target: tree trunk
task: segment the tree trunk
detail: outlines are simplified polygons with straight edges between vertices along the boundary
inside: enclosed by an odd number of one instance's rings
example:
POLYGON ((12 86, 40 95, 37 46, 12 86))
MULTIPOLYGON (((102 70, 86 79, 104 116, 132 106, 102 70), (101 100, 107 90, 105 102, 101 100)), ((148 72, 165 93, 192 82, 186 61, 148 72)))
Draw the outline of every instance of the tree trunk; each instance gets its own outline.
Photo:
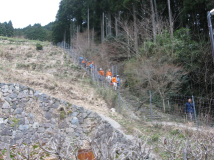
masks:
POLYGON ((154 0, 154 4, 155 12, 155 17, 157 23, 159 19, 159 18, 157 10, 157 5, 156 0, 154 0))
POLYGON ((116 14, 115 19, 115 26, 116 38, 118 35, 118 16, 119 18, 118 14, 116 14))
POLYGON ((101 27, 101 43, 105 42, 104 41, 104 11, 102 14, 101 27))
POLYGON ((89 21, 89 6, 88 9, 87 18, 87 22, 88 36, 88 47, 90 47, 90 34, 89 21))
POLYGON ((66 28, 64 32, 64 38, 63 36, 64 40, 64 44, 63 42, 64 46, 63 46, 65 49, 66 39, 66 28))
POLYGON ((105 30, 106 28, 106 37, 108 34, 108 27, 107 18, 107 14, 105 17, 105 22, 106 26, 105 30))
POLYGON ((171 12, 170 1, 171 0, 168 0, 168 6, 169 18, 170 26, 171 38, 173 38, 173 25, 171 12))
POLYGON ((111 35, 111 13, 112 12, 108 11, 108 35, 111 35))
POLYGON ((138 53, 138 40, 137 31, 138 33, 137 28, 137 23, 136 12, 136 8, 134 3, 133 6, 133 10, 134 18, 133 16, 134 20, 134 37, 135 49, 137 55, 138 53))
POLYGON ((153 39, 155 43, 156 41, 156 30, 155 17, 154 8, 153 4, 153 0, 150 0, 151 7, 152 15, 151 14, 152 18, 153 34, 153 39))
POLYGON ((92 43, 94 43, 94 28, 93 26, 92 33, 92 43))

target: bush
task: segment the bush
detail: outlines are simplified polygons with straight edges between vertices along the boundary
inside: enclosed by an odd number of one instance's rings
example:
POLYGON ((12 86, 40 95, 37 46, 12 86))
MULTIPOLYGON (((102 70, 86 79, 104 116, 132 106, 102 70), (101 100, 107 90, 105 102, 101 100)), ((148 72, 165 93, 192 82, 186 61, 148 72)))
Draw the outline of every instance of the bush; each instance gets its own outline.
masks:
POLYGON ((43 50, 43 46, 41 44, 37 43, 36 46, 36 50, 43 50))

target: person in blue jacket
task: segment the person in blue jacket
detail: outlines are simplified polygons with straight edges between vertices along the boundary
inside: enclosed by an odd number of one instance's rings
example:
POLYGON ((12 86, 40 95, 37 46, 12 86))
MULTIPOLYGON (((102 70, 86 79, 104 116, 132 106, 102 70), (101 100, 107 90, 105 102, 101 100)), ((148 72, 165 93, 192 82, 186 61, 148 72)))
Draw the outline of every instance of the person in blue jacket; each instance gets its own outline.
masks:
POLYGON ((191 99, 188 99, 188 101, 185 106, 185 114, 189 115, 188 116, 190 121, 194 120, 193 119, 194 109, 193 104, 191 99))

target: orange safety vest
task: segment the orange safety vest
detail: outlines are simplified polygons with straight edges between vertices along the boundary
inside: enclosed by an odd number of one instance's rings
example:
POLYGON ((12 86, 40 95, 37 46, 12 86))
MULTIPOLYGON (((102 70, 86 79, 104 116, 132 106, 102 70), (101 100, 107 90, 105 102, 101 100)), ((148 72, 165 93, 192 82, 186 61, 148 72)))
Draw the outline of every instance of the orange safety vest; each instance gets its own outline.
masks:
POLYGON ((87 66, 90 66, 90 62, 89 63, 88 61, 87 66))
POLYGON ((83 60, 82 62, 84 65, 85 61, 85 60, 83 60))
POLYGON ((99 74, 102 76, 104 76, 104 71, 102 70, 98 72, 100 73, 99 74))
POLYGON ((113 82, 117 83, 117 81, 116 77, 113 77, 112 79, 112 83, 115 83, 113 82))
POLYGON ((112 78, 112 74, 111 71, 107 71, 106 76, 107 78, 107 76, 111 76, 112 78))

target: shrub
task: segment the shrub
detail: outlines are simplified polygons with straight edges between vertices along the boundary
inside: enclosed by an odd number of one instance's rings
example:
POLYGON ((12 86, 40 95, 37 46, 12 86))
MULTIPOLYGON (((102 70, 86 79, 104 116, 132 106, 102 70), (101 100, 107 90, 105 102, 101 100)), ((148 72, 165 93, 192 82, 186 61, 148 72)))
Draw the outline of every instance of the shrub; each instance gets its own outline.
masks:
POLYGON ((36 50, 43 50, 43 46, 41 44, 37 43, 36 46, 36 50))

